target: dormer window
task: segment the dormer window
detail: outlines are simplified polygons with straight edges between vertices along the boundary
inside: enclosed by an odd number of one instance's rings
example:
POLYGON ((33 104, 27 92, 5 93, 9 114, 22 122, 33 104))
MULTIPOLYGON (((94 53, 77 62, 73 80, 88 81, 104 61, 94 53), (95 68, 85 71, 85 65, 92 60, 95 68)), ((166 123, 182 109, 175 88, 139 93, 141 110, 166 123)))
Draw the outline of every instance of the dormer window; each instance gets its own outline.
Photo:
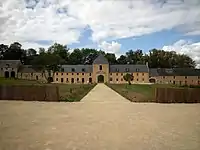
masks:
POLYGON ((64 72, 64 68, 61 68, 61 72, 64 72))
POLYGON ((126 68, 125 71, 128 72, 129 72, 129 68, 126 68))
POLYGON ((119 72, 119 70, 120 69, 116 68, 116 72, 119 72))
POLYGON ((139 70, 140 69, 136 68, 136 72, 139 72, 139 70))
POLYGON ((74 72, 75 72, 75 68, 72 68, 71 71, 74 72))
POLYGON ((85 68, 82 68, 82 72, 85 72, 85 68))

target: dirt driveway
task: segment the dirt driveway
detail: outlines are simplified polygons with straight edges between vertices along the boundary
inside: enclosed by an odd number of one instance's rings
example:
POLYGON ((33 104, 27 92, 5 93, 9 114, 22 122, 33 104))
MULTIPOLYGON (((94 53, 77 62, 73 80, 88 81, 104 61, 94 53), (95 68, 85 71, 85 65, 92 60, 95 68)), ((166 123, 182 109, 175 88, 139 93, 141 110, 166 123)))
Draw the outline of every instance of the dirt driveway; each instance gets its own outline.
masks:
POLYGON ((119 95, 112 94, 112 90, 108 89, 101 85, 98 85, 89 93, 90 97, 93 95, 100 97, 97 99, 93 99, 92 102, 85 99, 81 102, 73 103, 54 103, 30 102, 0 101, 0 150, 200 150, 200 104, 147 104, 131 103, 122 98, 122 100, 118 102, 119 95), (112 98, 112 102, 109 103, 109 97, 115 95, 115 98, 112 98), (102 91, 97 94, 98 90, 102 91), (104 93, 102 88, 104 88, 104 93))

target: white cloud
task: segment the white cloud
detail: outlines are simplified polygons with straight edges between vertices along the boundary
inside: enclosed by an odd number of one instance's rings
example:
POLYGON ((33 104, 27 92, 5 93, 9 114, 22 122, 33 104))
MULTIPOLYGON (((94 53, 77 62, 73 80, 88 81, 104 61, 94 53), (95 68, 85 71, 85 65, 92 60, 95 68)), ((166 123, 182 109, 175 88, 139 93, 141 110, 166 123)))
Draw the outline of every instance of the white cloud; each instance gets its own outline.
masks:
POLYGON ((102 43, 98 45, 99 48, 107 53, 112 53, 116 54, 116 57, 119 57, 121 54, 120 50, 121 46, 121 44, 117 42, 111 41, 113 42, 109 43, 105 41, 102 42, 102 43))
POLYGON ((31 42, 23 42, 22 48, 25 49, 33 48, 37 50, 38 52, 39 48, 45 48, 47 50, 49 46, 47 45, 42 45, 37 43, 31 42))
POLYGON ((200 35, 200 8, 199 0, 184 0, 184 4, 179 0, 170 0, 160 8, 161 4, 155 2, 158 0, 117 0, 104 0, 100 1, 96 0, 72 0, 29 0, 26 4, 24 0, 5 0, 0 2, 0 41, 3 43, 10 43, 14 41, 20 41, 22 44, 30 41, 34 42, 40 40, 46 40, 58 42, 62 44, 69 44, 78 42, 84 28, 89 26, 92 31, 92 41, 100 43, 103 41, 112 40, 128 37, 139 36, 163 30, 169 30, 175 28, 187 35, 200 35), (27 7, 34 7, 34 9, 27 9, 27 7), (57 13, 58 10, 63 13, 57 13))
POLYGON ((170 51, 176 51, 178 53, 182 54, 186 54, 192 58, 194 61, 195 59, 196 65, 197 63, 197 68, 200 68, 200 42, 194 43, 190 41, 184 40, 180 40, 171 45, 165 46, 164 45, 163 50, 170 51))

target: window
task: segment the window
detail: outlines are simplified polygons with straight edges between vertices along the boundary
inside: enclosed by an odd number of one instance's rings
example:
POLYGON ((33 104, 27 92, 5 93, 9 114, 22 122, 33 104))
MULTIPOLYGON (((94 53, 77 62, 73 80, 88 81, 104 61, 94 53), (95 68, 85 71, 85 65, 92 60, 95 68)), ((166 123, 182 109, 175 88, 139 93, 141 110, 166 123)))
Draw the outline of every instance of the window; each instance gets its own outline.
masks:
POLYGON ((112 75, 112 73, 109 74, 112 75))
POLYGON ((92 78, 89 78, 89 83, 92 83, 92 78))
POLYGON ((198 81, 198 85, 200 85, 200 81, 198 81))
POLYGON ((198 76, 198 79, 200 79, 200 76, 198 76))
POLYGON ((173 78, 175 79, 177 77, 174 76, 173 78))
POLYGON ((65 74, 68 75, 68 73, 65 74))
POLYGON ((73 72, 75 72, 75 69, 73 68, 70 70, 73 72))
POLYGON ((66 78, 66 82, 68 82, 68 78, 66 78))
POLYGON ((126 68, 125 71, 128 72, 129 72, 129 68, 126 68))
POLYGON ((123 73, 121 73, 121 76, 123 76, 123 73))
POLYGON ((63 78, 61 78, 61 82, 63 83, 63 78))
POLYGON ((85 68, 82 68, 82 72, 85 72, 85 68))
POLYGON ((72 75, 74 75, 73 72, 72 75))
POLYGON ((60 74, 63 75, 63 73, 60 74))
POLYGON ((142 73, 142 76, 144 76, 144 73, 142 73))
POLYGON ((33 73, 31 73, 31 76, 33 76, 33 73))
POLYGON ((136 75, 138 76, 140 74, 137 73, 136 75))
POLYGON ((99 68, 99 70, 102 70, 102 65, 100 65, 99 68))
POLYGON ((71 83, 74 83, 74 78, 71 78, 71 83))
POLYGON ((123 78, 121 78, 121 81, 123 81, 123 78))
POLYGON ((175 84, 175 81, 173 81, 173 84, 175 84))
POLYGON ((91 72, 90 75, 91 77, 91 72))
POLYGON ((12 70, 14 70, 13 67, 12 70))
POLYGON ((144 81, 144 78, 142 78, 142 81, 144 81))
POLYGON ((163 79, 165 79, 165 76, 163 76, 163 79))
POLYGON ((139 72, 139 70, 140 69, 136 68, 136 72, 139 72))
POLYGON ((112 78, 110 78, 110 81, 112 81, 112 78))
POLYGON ((116 68, 116 72, 119 72, 119 70, 120 69, 116 68))
POLYGON ((79 73, 76 74, 79 75, 79 73))
POLYGON ((58 78, 56 78, 56 81, 58 81, 58 78))
POLYGON ((3 70, 3 68, 0 69, 3 70))
POLYGON ((185 79, 187 79, 187 76, 185 76, 185 79))
POLYGON ((36 76, 36 80, 38 80, 38 76, 36 76))
POLYGON ((116 78, 116 81, 118 81, 118 78, 116 78))
POLYGON ((81 74, 84 75, 84 73, 81 74))
POLYGON ((185 85, 187 85, 187 81, 185 81, 185 85))
POLYGON ((77 78, 77 83, 79 80, 79 78, 77 78))
POLYGON ((58 75, 58 72, 56 72, 56 75, 58 75))
POLYGON ((138 82, 138 79, 137 80, 138 82))
POLYGON ((84 83, 84 78, 82 78, 82 83, 84 83))
POLYGON ((118 73, 116 73, 116 76, 118 76, 118 73))

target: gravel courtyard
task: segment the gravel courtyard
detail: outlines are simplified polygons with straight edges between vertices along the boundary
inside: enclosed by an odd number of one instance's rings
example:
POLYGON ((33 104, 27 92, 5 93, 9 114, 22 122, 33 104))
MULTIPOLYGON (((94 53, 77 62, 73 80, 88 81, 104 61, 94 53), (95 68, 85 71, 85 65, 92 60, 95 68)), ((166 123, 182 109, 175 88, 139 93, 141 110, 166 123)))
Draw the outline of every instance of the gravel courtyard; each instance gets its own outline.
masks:
POLYGON ((200 150, 200 104, 171 104, 131 103, 103 84, 98 84, 81 102, 73 103, 56 103, 34 102, 0 101, 0 150, 200 150))

